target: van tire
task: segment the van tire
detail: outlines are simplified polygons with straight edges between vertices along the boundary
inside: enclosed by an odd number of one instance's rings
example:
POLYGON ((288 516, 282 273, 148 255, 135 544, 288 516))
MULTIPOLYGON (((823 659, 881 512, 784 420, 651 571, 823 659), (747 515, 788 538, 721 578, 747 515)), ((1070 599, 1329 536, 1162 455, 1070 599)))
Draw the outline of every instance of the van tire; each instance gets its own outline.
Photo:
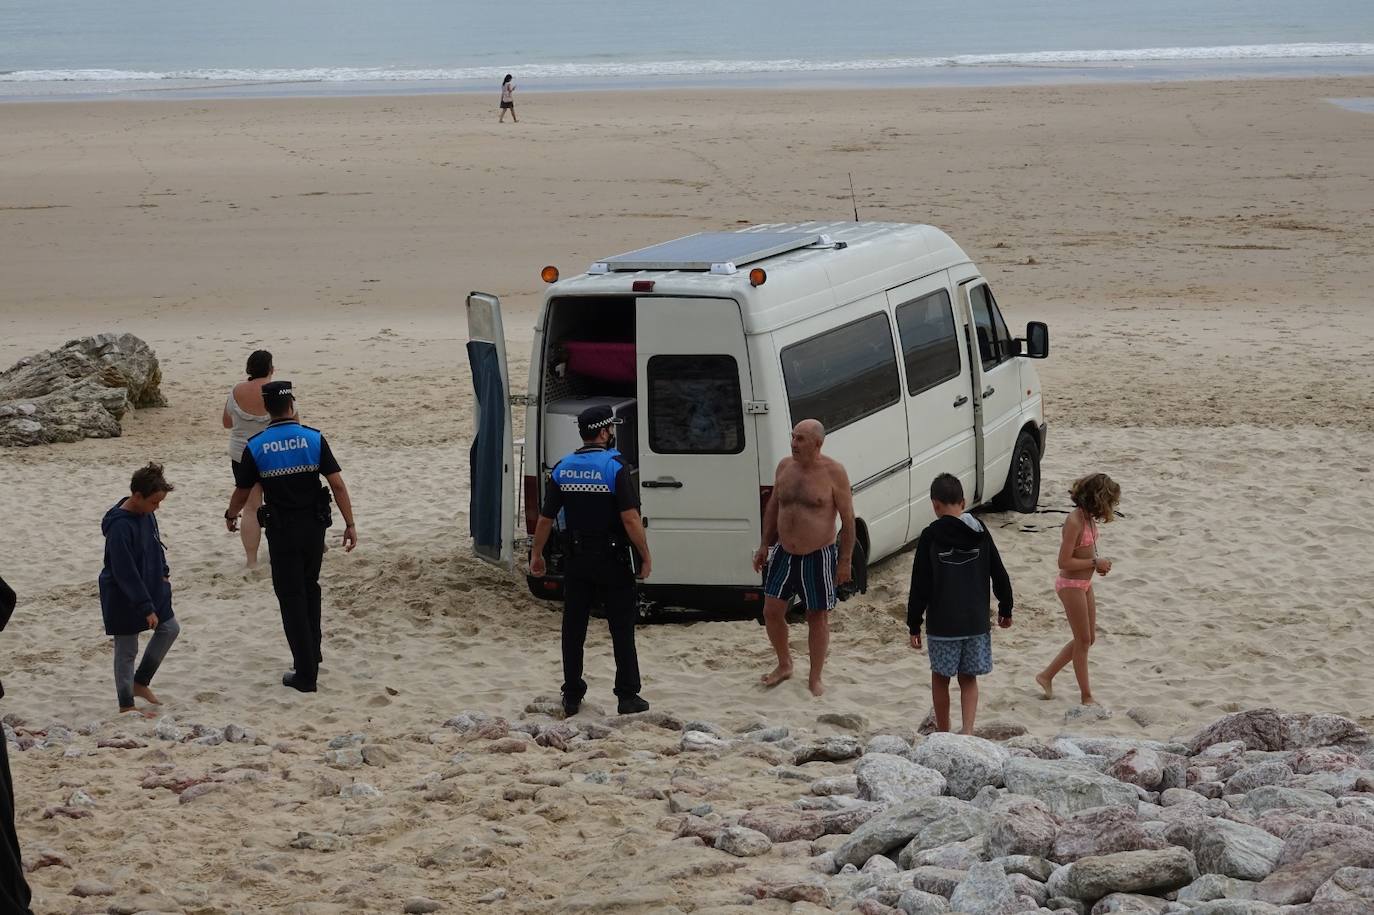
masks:
POLYGON ((1028 430, 1023 430, 1018 437, 1013 453, 1007 479, 1004 488, 993 500, 993 507, 999 510, 1026 513, 1034 512, 1037 508, 1041 483, 1040 450, 1035 436, 1028 430))

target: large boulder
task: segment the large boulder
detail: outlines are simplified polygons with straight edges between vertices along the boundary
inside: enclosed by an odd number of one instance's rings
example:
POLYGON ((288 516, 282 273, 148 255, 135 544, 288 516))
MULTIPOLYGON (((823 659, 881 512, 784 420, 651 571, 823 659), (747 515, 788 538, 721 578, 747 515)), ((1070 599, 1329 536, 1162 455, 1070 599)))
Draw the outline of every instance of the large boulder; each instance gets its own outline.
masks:
POLYGON ((1011 758, 1004 768, 1003 776, 1006 788, 1013 793, 1034 797, 1045 803, 1051 811, 1061 816, 1068 816, 1086 809, 1108 806, 1132 806, 1138 802, 1137 787, 1116 780, 1095 770, 1086 764, 1067 760, 1043 760, 1036 758, 1011 758))
POLYGON ((122 429, 119 421, 133 408, 166 406, 166 402, 160 390, 161 375, 156 354, 140 339, 132 335, 107 333, 70 341, 61 348, 22 359, 11 368, 0 373, 0 445, 21 446, 120 436, 122 429))
POLYGON ((992 811, 993 819, 986 841, 986 852, 989 857, 1020 855, 1047 858, 1052 855, 1060 821, 1043 803, 1030 797, 999 803, 992 811))
POLYGON ((1273 751, 1352 744, 1366 744, 1369 739, 1369 733, 1348 718, 1327 714, 1282 714, 1271 708, 1259 708, 1224 716, 1206 727, 1193 738, 1189 745, 1189 754, 1195 756, 1216 744, 1234 741, 1242 742, 1246 749, 1273 751))
POLYGON ((1001 864, 988 862, 976 864, 967 872, 967 877, 956 886, 951 896, 951 906, 954 911, 970 913, 970 915, 1008 915, 1022 910, 1015 891, 1001 864))
POLYGON ((884 803, 897 803, 918 797, 937 796, 945 793, 946 779, 936 770, 914 763, 903 757, 885 753, 868 753, 861 758, 855 768, 858 784, 858 797, 863 800, 884 803))
POLYGON ((843 844, 834 851, 836 866, 841 867, 847 864, 862 866, 874 854, 884 854, 904 846, 924 829, 939 820, 962 811, 970 807, 969 803, 953 798, 941 796, 937 797, 921 797, 896 805, 869 819, 857 828, 843 844))
POLYGON ((1140 893, 1159 895, 1185 887, 1198 876, 1196 864, 1191 853, 1182 848, 1174 847, 1168 849, 1132 851, 1082 859, 1065 867, 1062 872, 1056 872, 1049 885, 1049 892, 1091 902, 1113 893, 1140 893))
POLYGON ((1081 812, 1061 823, 1054 841, 1051 860, 1062 863, 1068 863, 1085 857, 1098 856, 1124 851, 1166 848, 1167 843, 1148 834, 1139 822, 1133 809, 1125 807, 1104 807, 1081 812))
POLYGON ((1212 819, 1201 827, 1192 846, 1200 871, 1205 874, 1216 874, 1240 880, 1255 881, 1262 880, 1273 871, 1283 848, 1283 842, 1260 828, 1224 819, 1212 819))
POLYGON ((1330 879, 1317 890, 1313 897, 1314 902, 1336 902, 1349 900, 1362 901, 1374 912, 1374 869, 1366 868, 1346 867, 1335 872, 1330 879))
POLYGON ((1345 842, 1314 849, 1297 861, 1277 868, 1257 886, 1255 894, 1256 899, 1278 905, 1294 905, 1310 901, 1320 887, 1333 877, 1335 873, 1345 867, 1374 868, 1374 848, 1362 843, 1345 842))
POLYGON ((975 736, 939 732, 930 735, 911 752, 910 758, 916 763, 940 772, 947 781, 950 795, 970 801, 984 786, 1001 787, 1003 783, 1003 767, 1011 756, 1006 750, 992 742, 975 736))

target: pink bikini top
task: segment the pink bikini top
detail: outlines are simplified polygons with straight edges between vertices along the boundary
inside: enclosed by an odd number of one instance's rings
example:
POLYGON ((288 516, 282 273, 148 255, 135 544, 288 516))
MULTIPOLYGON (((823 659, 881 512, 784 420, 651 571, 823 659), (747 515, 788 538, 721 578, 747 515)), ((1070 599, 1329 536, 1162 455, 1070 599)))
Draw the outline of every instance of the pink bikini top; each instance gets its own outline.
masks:
POLYGON ((1096 544, 1098 538, 1098 534, 1095 520, 1093 519, 1080 509, 1086 522, 1078 544, 1079 547, 1092 546, 1096 544))

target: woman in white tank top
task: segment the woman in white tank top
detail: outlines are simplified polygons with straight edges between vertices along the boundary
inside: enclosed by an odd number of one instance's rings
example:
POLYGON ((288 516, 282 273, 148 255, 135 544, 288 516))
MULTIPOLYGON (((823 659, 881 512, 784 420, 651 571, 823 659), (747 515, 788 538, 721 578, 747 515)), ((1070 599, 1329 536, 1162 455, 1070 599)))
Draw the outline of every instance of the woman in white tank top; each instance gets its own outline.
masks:
MULTIPOLYGON (((229 455, 233 464, 237 464, 241 458, 249 438, 266 428, 271 419, 263 402, 261 390, 263 385, 272 379, 274 368, 270 352, 259 350, 252 353, 247 360, 247 380, 235 385, 227 398, 222 417, 222 424, 229 432, 229 455)), ((251 570, 257 567, 262 532, 257 520, 257 510, 262 502, 262 490, 260 485, 253 488, 243 513, 240 529, 242 543, 246 554, 247 568, 251 570)))

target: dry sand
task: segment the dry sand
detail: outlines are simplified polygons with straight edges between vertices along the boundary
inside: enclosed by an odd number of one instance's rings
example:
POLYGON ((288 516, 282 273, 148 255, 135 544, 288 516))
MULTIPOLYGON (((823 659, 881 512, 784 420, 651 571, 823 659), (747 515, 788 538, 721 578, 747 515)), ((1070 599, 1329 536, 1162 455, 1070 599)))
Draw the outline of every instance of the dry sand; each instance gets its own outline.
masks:
MULTIPOLYGON (((848 171, 864 218, 935 223, 951 232, 984 268, 1013 324, 1042 318, 1052 325, 1053 356, 1043 367, 1050 433, 1040 516, 988 515, 1017 587, 1016 628, 996 635, 997 670, 983 682, 981 716, 1057 733, 1075 692, 1066 673, 1055 702, 1037 700, 1030 676, 1068 635, 1051 584, 1067 483, 1082 471, 1105 470, 1122 482, 1127 519, 1102 531, 1116 570, 1101 585, 1095 693, 1118 714, 1096 730, 1142 734, 1125 709, 1144 709, 1158 737, 1247 705, 1336 712, 1374 723, 1369 593, 1374 593, 1374 397, 1364 375, 1374 326, 1374 195, 1368 177, 1374 118, 1323 101, 1374 94, 1368 79, 840 93, 726 92, 523 96, 520 125, 502 124, 478 97, 7 105, 0 143, 0 363, 104 329, 137 333, 160 353, 170 407, 130 417, 123 438, 0 453, 7 494, 0 567, 23 601, 0 646, 7 710, 38 729, 55 720, 148 738, 152 749, 13 752, 22 843, 63 852, 73 864, 33 872, 37 913, 73 912, 76 878, 106 879, 122 891, 180 892, 184 911, 399 911, 402 899, 423 893, 463 912, 496 885, 511 895, 488 909, 560 910, 569 887, 622 894, 667 886, 640 908, 657 911, 731 885, 652 831, 666 804, 577 780, 543 802, 499 800, 519 770, 554 770, 568 761, 553 749, 506 757, 475 752, 447 798, 410 789, 461 748, 439 725, 465 707, 510 715, 558 687, 558 615, 513 580, 468 559, 466 451, 472 417, 461 300, 473 288, 504 297, 517 376, 524 368, 543 264, 575 273, 596 257, 698 230, 849 214, 848 171), (244 578, 241 549, 219 521, 231 487, 219 409, 249 350, 276 352, 279 376, 297 381, 303 415, 328 433, 354 494, 362 545, 326 556, 326 656, 321 693, 303 698, 276 685, 288 658, 269 582, 244 578), (183 631, 155 685, 178 721, 251 726, 267 743, 203 748, 152 740, 151 725, 117 720, 94 580, 101 562, 100 517, 146 459, 163 461, 178 488, 160 512, 183 631), (360 774, 384 793, 371 801, 322 796, 323 744, 352 731, 393 748, 392 765, 360 774), (164 762, 201 775, 213 766, 262 765, 266 776, 181 805, 169 791, 138 788, 147 766, 164 762), (416 857, 471 839, 496 848, 492 860, 421 869, 416 857), (286 847, 298 830, 353 833, 353 849, 331 855, 286 847), (40 818, 78 786, 97 800, 91 819, 40 818), (524 844, 493 844, 493 823, 524 844)), ((909 733, 929 705, 925 659, 905 646, 906 555, 874 568, 870 592, 837 611, 827 696, 813 701, 802 678, 766 693, 754 684, 769 662, 763 631, 751 622, 652 627, 638 633, 646 696, 657 708, 737 726, 754 716, 810 728, 822 712, 863 712, 874 729, 909 733)), ((675 766, 672 736, 651 729, 605 742, 609 757, 572 766, 626 775, 629 788, 664 785, 675 766)), ((713 768, 733 804, 793 797, 760 759, 730 757, 713 768)), ((611 704, 608 638, 595 626, 589 644, 591 700, 611 704)))

